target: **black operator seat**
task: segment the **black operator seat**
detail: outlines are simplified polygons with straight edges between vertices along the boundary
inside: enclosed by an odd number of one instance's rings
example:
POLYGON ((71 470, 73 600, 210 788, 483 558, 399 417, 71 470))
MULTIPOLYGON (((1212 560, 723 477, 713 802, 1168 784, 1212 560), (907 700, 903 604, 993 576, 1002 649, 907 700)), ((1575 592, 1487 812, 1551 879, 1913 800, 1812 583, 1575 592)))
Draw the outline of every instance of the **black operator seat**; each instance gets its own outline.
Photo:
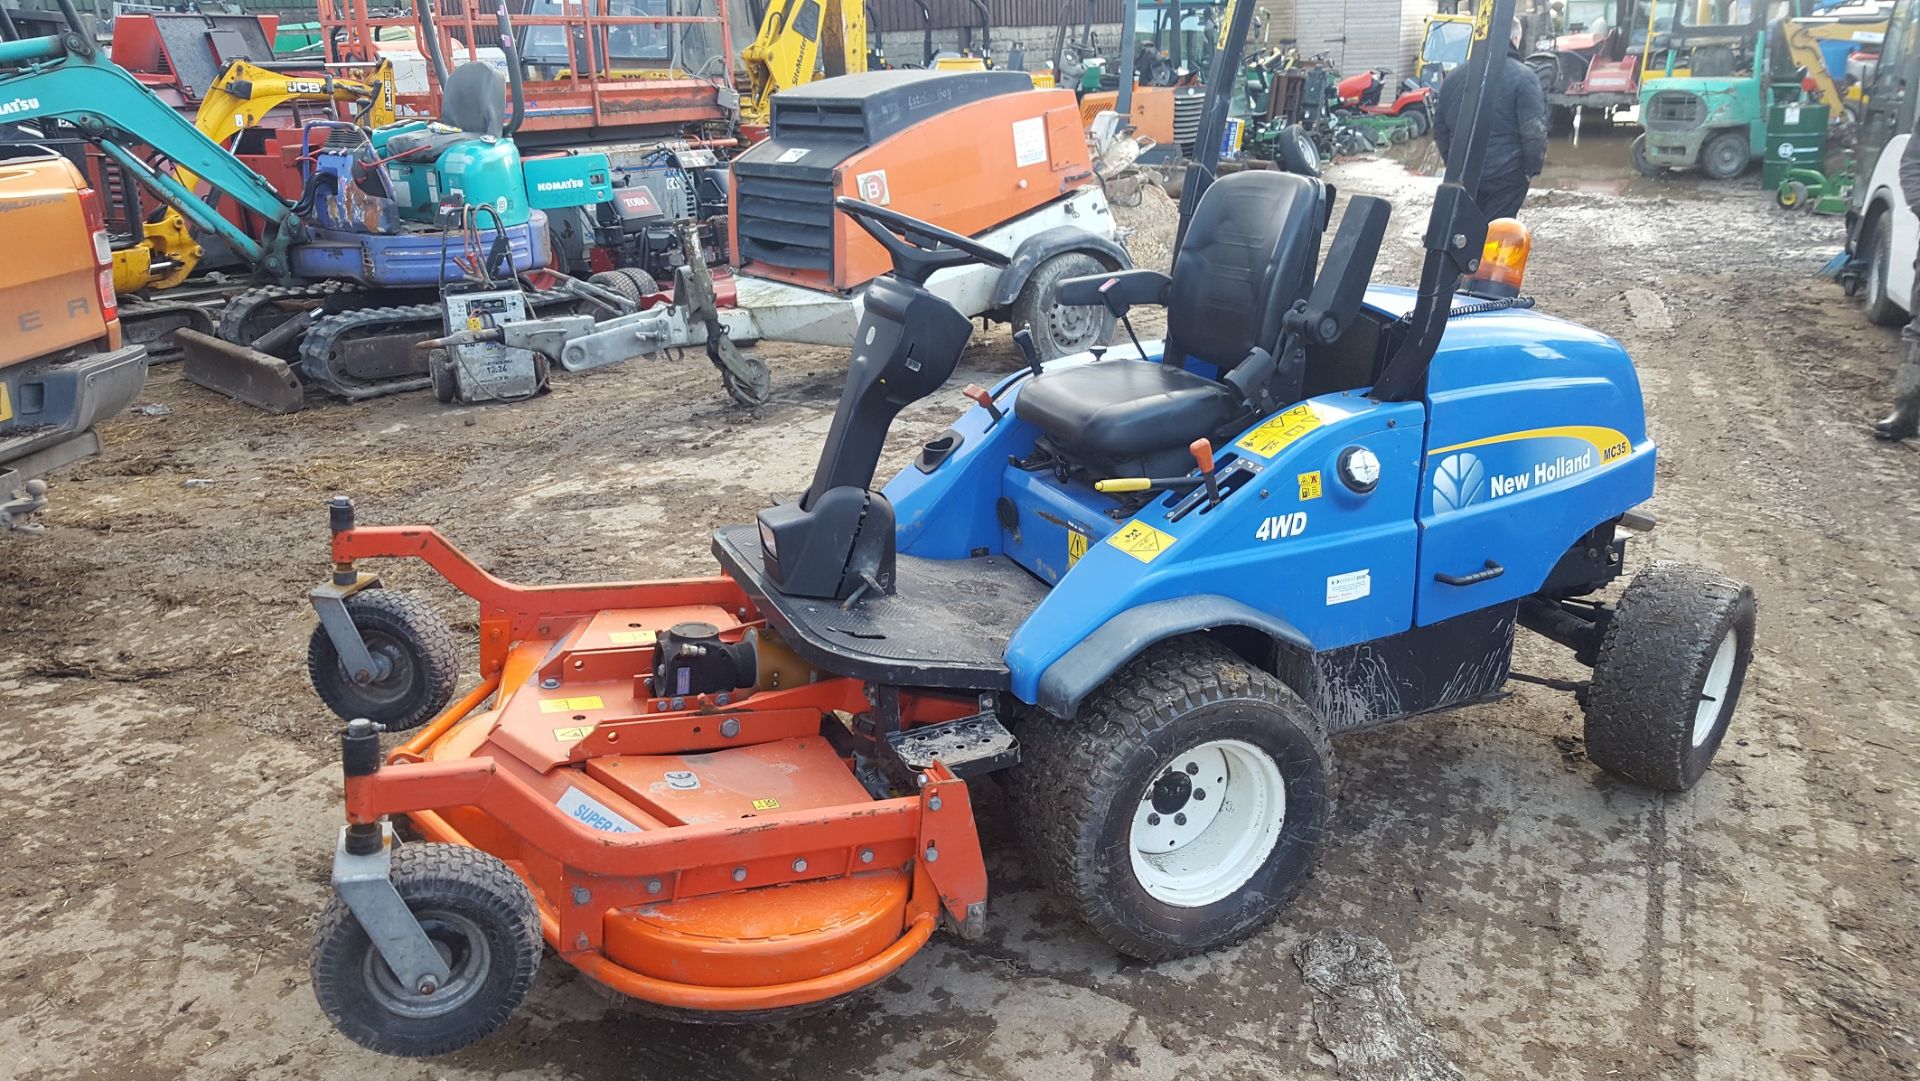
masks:
MULTIPOLYGON (((1114 358, 1040 374, 1021 388, 1015 414, 1044 431, 1048 448, 1094 477, 1179 475, 1192 468, 1187 446, 1200 437, 1219 441, 1240 428, 1252 411, 1243 391, 1223 381, 1236 367, 1277 350, 1287 312, 1309 293, 1328 209, 1325 187, 1319 180, 1277 171, 1247 171, 1220 178, 1209 187, 1196 208, 1168 281, 1149 271, 1132 271, 1119 288, 1145 289, 1160 294, 1129 296, 1127 302, 1165 302, 1168 327, 1164 362, 1114 358), (1186 357, 1218 367, 1220 378, 1208 378, 1181 367, 1186 357)), ((1090 296, 1113 275, 1096 275, 1061 283, 1063 302, 1101 302, 1076 296, 1066 288, 1075 283, 1090 296)))
POLYGON ((389 154, 415 164, 434 162, 447 149, 481 136, 500 137, 504 131, 506 80, 497 70, 484 62, 468 62, 455 68, 443 88, 441 117, 437 123, 425 129, 394 135, 388 142, 389 154))

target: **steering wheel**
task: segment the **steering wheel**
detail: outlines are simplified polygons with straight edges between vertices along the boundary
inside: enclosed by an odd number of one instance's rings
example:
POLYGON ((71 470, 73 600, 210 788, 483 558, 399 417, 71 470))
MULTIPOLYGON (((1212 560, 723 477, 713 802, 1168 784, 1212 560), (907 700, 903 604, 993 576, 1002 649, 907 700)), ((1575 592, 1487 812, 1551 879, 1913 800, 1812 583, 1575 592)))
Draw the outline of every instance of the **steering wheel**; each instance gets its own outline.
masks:
POLYGON ((921 286, 937 271, 979 262, 998 267, 1006 267, 1011 257, 964 236, 874 204, 843 196, 835 199, 836 208, 850 217, 887 250, 892 260, 894 276, 921 286))

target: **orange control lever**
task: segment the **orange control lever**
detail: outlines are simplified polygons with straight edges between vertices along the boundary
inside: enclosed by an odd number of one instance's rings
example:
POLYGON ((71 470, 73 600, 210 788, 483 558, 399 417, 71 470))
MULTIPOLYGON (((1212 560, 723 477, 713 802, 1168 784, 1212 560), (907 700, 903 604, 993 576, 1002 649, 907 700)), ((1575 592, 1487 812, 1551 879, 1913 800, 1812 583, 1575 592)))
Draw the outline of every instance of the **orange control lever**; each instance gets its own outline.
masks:
POLYGON ((963 395, 988 411, 994 423, 998 423, 1004 415, 989 391, 977 384, 968 384, 963 391, 963 395))
POLYGON ((1195 460, 1207 491, 1210 503, 1217 504, 1222 498, 1215 475, 1215 462, 1212 445, 1208 439, 1200 438, 1192 442, 1189 448, 1195 460))

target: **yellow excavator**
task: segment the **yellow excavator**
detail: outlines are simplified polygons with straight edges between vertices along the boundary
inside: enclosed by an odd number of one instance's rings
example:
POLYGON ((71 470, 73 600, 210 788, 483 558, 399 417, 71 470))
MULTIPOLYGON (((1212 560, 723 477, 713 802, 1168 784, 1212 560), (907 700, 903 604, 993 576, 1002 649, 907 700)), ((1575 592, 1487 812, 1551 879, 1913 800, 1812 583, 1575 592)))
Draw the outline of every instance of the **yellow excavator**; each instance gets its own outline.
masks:
MULTIPOLYGON (((394 75, 391 61, 384 60, 357 79, 279 72, 242 60, 231 61, 208 90, 197 113, 194 125, 212 140, 228 147, 244 132, 260 125, 271 112, 287 104, 303 102, 333 102, 348 105, 357 125, 375 127, 394 122, 394 75)), ((141 242, 113 252, 114 287, 120 295, 175 288, 192 274, 204 253, 180 212, 168 207, 153 220, 144 223, 141 242)), ((174 166, 174 175, 189 191, 197 188, 199 178, 185 168, 174 166)))
POLYGON ((1831 43, 1843 43, 1877 49, 1887 34, 1891 5, 1875 6, 1863 5, 1859 11, 1844 9, 1832 14, 1783 18, 1776 23, 1778 49, 1784 50, 1792 68, 1804 71, 1820 101, 1827 105, 1836 119, 1854 115, 1863 97, 1863 88, 1857 80, 1849 81, 1844 66, 1836 73, 1828 61, 1826 46, 1831 43))
POLYGON ((741 127, 763 129, 770 123, 772 95, 781 90, 813 81, 820 70, 827 78, 868 70, 868 19, 864 0, 768 0, 755 41, 742 51, 741 58, 748 75, 750 90, 740 107, 741 127))

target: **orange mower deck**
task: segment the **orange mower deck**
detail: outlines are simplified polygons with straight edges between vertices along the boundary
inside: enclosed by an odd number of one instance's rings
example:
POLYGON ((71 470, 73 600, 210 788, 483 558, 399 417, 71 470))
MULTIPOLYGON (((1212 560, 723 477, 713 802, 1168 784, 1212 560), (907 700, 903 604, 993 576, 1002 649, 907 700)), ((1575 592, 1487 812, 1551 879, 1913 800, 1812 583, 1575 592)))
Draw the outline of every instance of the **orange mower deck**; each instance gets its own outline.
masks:
MULTIPOLYGON (((361 528, 334 534, 335 587, 351 593, 378 583, 352 563, 370 557, 420 557, 480 605, 480 685, 387 754, 379 769, 346 779, 347 821, 362 824, 404 813, 424 839, 477 848, 506 862, 532 893, 546 943, 587 975, 616 991, 659 1005, 693 1011, 760 1011, 820 1002, 857 990, 898 970, 928 939, 942 914, 969 933, 983 922, 986 877, 965 784, 937 762, 916 779, 917 791, 876 798, 827 735, 872 706, 860 681, 820 676, 781 648, 744 592, 726 577, 654 583, 518 587, 492 577, 429 528, 361 528), (655 632, 690 620, 712 624, 725 642, 758 636, 763 690, 683 698, 651 695, 655 632)), ((902 727, 952 720, 973 711, 971 699, 903 695, 902 727)))

